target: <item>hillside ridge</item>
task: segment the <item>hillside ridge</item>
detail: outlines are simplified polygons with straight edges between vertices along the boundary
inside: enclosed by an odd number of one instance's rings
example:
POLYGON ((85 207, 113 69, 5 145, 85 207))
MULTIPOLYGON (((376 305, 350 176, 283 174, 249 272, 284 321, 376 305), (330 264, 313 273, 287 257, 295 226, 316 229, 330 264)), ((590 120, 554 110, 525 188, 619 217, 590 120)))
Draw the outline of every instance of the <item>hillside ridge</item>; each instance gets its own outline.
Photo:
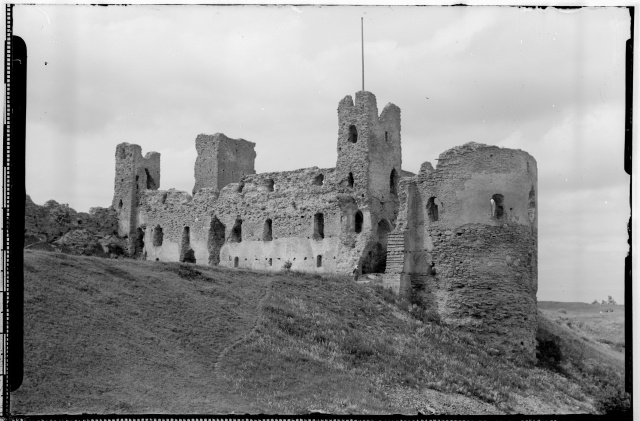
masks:
POLYGON ((470 335, 429 320, 424 310, 375 285, 357 284, 345 277, 310 275, 290 272, 266 273, 189 264, 99 258, 25 250, 25 379, 22 387, 11 395, 12 414, 135 413, 268 413, 299 414, 317 411, 330 413, 481 414, 526 413, 602 413, 602 396, 614 396, 622 383, 620 369, 603 354, 580 355, 574 351, 582 339, 565 336, 566 322, 558 324, 540 312, 547 348, 541 349, 538 366, 496 352, 470 335))

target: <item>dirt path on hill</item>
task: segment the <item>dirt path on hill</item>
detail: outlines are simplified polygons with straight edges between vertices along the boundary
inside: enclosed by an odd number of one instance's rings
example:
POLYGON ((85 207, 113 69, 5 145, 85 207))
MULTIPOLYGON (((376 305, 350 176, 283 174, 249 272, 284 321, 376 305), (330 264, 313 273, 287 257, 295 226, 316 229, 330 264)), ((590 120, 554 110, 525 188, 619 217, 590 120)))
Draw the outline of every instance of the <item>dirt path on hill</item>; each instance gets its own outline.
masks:
POLYGON ((216 359, 214 366, 214 372, 218 378, 219 377, 222 364, 225 358, 230 351, 247 340, 255 333, 264 314, 262 310, 265 301, 270 298, 273 287, 273 280, 266 287, 265 293, 261 298, 256 306, 257 312, 252 328, 246 333, 231 343, 222 350, 216 359))

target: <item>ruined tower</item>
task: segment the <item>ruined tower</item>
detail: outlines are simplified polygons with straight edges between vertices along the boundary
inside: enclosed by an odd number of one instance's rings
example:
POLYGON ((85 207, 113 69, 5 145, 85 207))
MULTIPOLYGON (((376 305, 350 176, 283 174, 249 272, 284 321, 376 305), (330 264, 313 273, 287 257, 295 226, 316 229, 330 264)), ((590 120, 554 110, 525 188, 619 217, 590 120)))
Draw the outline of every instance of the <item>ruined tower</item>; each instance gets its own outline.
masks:
POLYGON ((379 117, 376 98, 372 93, 365 91, 358 91, 356 95, 355 105, 350 95, 346 96, 339 104, 338 111, 339 129, 337 146, 338 156, 336 168, 337 181, 342 185, 352 188, 358 197, 373 198, 383 202, 395 198, 401 167, 400 110, 395 104, 387 103, 379 117))
POLYGON ((194 169, 195 183, 192 194, 203 188, 214 188, 220 190, 226 185, 239 182, 243 175, 255 174, 255 143, 240 139, 231 139, 220 132, 213 135, 199 134, 196 139, 197 158, 194 169))
POLYGON ((388 260, 399 263, 387 267, 384 283, 400 292, 423 302, 436 319, 484 337, 492 347, 522 354, 535 360, 535 337, 537 322, 536 294, 537 290, 537 166, 535 158, 523 151, 471 143, 441 153, 436 170, 428 162, 423 164, 418 175, 401 183, 400 208, 397 227, 391 237, 401 240, 389 252, 388 260))
MULTIPOLYGON (((149 152, 143 157, 141 153, 141 146, 122 142, 116 149, 116 164, 114 188, 114 195, 111 206, 118 212, 119 225, 118 230, 119 235, 129 237, 130 243, 135 237, 137 226, 137 210, 139 194, 143 190, 157 190, 160 186, 160 152, 149 152)), ((130 251, 133 252, 133 244, 130 244, 130 251)))
POLYGON ((355 104, 350 96, 346 96, 339 104, 338 111, 339 129, 337 146, 338 156, 335 175, 336 182, 352 194, 357 204, 358 212, 353 216, 364 221, 364 226, 368 227, 366 236, 358 240, 355 248, 361 248, 363 257, 358 263, 363 273, 375 273, 384 272, 386 264, 388 234, 392 229, 397 215, 398 205, 398 184, 401 172, 400 109, 392 103, 387 104, 379 116, 375 95, 366 91, 356 92, 355 104))

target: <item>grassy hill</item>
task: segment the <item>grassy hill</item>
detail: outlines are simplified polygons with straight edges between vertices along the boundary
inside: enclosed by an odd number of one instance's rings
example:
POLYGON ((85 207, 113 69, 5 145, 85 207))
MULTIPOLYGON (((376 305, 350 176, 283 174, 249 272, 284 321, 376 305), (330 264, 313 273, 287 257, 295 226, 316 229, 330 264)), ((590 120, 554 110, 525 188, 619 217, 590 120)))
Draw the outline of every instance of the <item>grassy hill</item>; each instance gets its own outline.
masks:
POLYGON ((11 394, 12 414, 135 413, 306 413, 315 411, 332 413, 481 414, 522 413, 595 413, 624 406, 623 379, 616 348, 600 341, 608 338, 586 334, 592 325, 587 317, 578 333, 561 318, 574 316, 552 310, 540 310, 540 364, 533 365, 496 354, 466 334, 424 320, 422 310, 377 287, 352 283, 347 278, 311 276, 294 273, 269 274, 187 264, 105 259, 26 250, 25 255, 25 379, 20 389, 11 394))

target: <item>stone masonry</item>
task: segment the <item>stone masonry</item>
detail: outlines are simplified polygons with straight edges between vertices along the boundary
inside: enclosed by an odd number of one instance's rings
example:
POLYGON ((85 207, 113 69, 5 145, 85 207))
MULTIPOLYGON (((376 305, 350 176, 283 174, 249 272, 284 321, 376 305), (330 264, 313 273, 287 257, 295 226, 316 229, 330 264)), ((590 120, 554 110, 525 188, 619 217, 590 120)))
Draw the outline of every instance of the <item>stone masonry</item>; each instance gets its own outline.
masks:
POLYGON ((497 349, 535 358, 537 267, 537 162, 526 152, 471 143, 441 153, 436 170, 426 161, 417 175, 401 169, 400 108, 388 103, 379 115, 374 94, 360 90, 354 99, 347 95, 338 105, 337 163, 335 168, 307 168, 293 171, 255 174, 255 144, 242 139, 231 139, 221 134, 196 136, 195 184, 192 193, 160 189, 160 154, 151 151, 143 159, 139 145, 118 144, 113 208, 117 211, 119 234, 128 236, 130 253, 150 260, 177 261, 241 268, 278 271, 286 267, 303 272, 351 274, 356 266, 358 274, 383 273, 384 286, 422 302, 437 320, 477 334, 497 349))
POLYGON ((208 187, 220 190, 225 186, 233 182, 237 182, 243 175, 255 174, 254 165, 256 154, 254 149, 256 144, 242 139, 231 139, 220 133, 212 135, 201 134, 197 136, 196 141, 197 158, 194 171, 195 175, 195 184, 191 194, 194 194, 202 188, 208 187))
POLYGON ((494 348, 521 351, 531 358, 535 358, 537 271, 537 168, 535 159, 525 152, 472 143, 441 153, 436 170, 427 161, 415 177, 403 179, 401 183, 401 207, 395 230, 390 234, 387 270, 384 276, 385 284, 401 293, 417 295, 441 322, 483 335, 494 348))

